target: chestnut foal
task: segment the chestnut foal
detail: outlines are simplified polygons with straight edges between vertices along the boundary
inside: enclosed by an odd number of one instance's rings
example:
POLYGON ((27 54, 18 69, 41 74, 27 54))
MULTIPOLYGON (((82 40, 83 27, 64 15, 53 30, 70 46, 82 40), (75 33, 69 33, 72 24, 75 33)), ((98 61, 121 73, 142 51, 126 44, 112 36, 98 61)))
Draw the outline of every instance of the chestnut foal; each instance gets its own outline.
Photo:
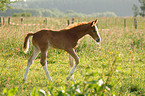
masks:
POLYGON ((27 81, 26 80, 28 73, 30 67, 34 60, 41 51, 41 58, 40 62, 43 67, 43 68, 45 71, 47 78, 52 81, 52 79, 50 75, 49 74, 47 67, 47 59, 46 61, 47 55, 47 51, 50 46, 51 46, 58 49, 62 49, 68 52, 69 54, 70 65, 71 69, 69 74, 66 79, 69 80, 71 78, 75 83, 74 75, 73 75, 77 65, 79 64, 80 60, 76 53, 75 54, 75 49, 77 46, 78 40, 84 36, 84 35, 89 34, 96 42, 100 42, 101 40, 100 36, 98 32, 98 29, 96 25, 98 21, 99 20, 96 20, 94 21, 82 23, 79 23, 76 25, 69 26, 68 28, 56 31, 52 30, 41 30, 35 33, 28 33, 26 37, 25 38, 24 42, 23 47, 25 54, 28 50, 29 46, 29 37, 32 36, 32 42, 34 49, 34 51, 32 55, 28 60, 28 61, 25 73, 23 79, 23 81, 27 81), (75 60, 75 65, 73 60, 73 59, 75 60))

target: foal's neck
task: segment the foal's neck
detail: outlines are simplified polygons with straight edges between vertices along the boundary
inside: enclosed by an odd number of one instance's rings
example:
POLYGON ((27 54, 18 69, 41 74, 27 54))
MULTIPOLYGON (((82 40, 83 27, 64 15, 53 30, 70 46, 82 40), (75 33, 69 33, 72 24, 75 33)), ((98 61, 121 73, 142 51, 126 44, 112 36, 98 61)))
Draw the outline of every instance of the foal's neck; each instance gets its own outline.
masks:
POLYGON ((89 26, 86 24, 84 25, 80 25, 73 28, 71 30, 72 33, 76 35, 74 36, 78 37, 76 38, 79 39, 86 35, 87 33, 88 35, 87 31, 89 30, 89 26))

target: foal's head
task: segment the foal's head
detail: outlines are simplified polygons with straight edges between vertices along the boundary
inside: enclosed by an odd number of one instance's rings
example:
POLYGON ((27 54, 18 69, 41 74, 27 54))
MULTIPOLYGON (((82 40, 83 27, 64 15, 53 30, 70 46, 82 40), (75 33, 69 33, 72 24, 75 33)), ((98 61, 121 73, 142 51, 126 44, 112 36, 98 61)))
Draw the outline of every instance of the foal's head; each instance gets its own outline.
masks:
POLYGON ((99 34, 98 29, 96 25, 98 22, 97 18, 96 20, 89 23, 91 27, 89 31, 88 32, 89 35, 95 40, 97 40, 95 41, 99 43, 101 40, 101 38, 99 34))

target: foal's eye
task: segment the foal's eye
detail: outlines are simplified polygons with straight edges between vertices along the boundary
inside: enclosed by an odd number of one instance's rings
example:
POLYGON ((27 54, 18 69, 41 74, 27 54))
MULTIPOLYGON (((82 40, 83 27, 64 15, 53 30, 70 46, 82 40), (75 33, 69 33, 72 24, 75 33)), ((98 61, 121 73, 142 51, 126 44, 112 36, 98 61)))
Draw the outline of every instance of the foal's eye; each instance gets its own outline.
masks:
POLYGON ((96 32, 95 28, 93 31, 94 32, 96 32))

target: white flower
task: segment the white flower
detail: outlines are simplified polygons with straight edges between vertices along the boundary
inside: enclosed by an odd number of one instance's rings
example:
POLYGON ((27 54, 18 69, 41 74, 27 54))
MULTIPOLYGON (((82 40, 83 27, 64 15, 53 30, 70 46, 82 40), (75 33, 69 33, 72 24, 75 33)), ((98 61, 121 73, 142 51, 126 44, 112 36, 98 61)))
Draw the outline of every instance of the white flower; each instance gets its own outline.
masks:
POLYGON ((103 80, 101 79, 96 83, 100 86, 102 86, 103 82, 103 80))
POLYGON ((78 89, 80 88, 76 89, 76 92, 81 93, 80 89, 78 89))
POLYGON ((111 89, 107 86, 106 87, 106 88, 109 92, 111 89))
POLYGON ((119 73, 119 70, 116 69, 116 72, 119 73))
POLYGON ((39 92, 39 96, 46 96, 46 92, 44 90, 40 89, 39 92))

